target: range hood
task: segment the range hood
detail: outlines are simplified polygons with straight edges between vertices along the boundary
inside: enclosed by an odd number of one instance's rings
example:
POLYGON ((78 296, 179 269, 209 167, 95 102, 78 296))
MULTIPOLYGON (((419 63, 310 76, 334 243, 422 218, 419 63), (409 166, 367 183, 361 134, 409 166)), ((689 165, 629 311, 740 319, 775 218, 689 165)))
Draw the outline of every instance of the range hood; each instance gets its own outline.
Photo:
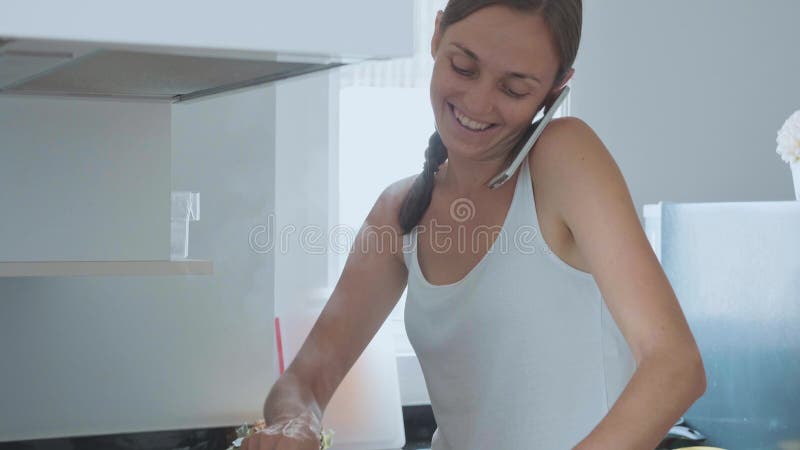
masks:
POLYGON ((190 0, 148 0, 113 2, 102 0, 9 0, 0 5, 0 94, 126 98, 179 102, 306 74, 360 61, 412 56, 414 47, 414 1, 347 0, 308 2, 277 0, 230 0, 221 8, 190 0))
POLYGON ((62 96, 148 100, 179 102, 337 67, 355 60, 323 55, 295 55, 278 53, 188 49, 175 49, 142 46, 98 44, 49 40, 19 39, 0 36, 0 94, 62 96))

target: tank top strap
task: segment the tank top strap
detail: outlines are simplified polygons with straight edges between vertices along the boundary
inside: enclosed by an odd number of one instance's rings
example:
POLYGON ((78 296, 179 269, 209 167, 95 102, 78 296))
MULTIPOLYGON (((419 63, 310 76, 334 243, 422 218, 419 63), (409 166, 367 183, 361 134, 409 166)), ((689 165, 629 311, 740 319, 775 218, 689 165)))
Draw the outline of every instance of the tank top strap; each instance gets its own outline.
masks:
POLYGON ((508 234, 507 238, 513 238, 515 233, 520 226, 530 224, 531 212, 533 208, 532 200, 532 190, 530 172, 528 162, 529 156, 526 156, 523 161, 517 169, 519 173, 516 179, 515 189, 510 207, 504 226, 503 232, 508 234))

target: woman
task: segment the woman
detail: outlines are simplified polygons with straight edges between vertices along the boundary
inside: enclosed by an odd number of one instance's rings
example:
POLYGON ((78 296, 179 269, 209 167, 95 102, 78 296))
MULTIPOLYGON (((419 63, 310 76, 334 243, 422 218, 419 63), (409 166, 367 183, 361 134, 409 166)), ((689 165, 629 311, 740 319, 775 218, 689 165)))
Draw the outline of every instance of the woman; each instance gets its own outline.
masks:
POLYGON ((654 449, 674 423, 705 390, 705 373, 700 354, 674 293, 643 232, 625 182, 612 156, 589 126, 577 118, 553 119, 514 176, 498 189, 488 189, 487 182, 508 165, 537 112, 552 103, 571 76, 580 38, 582 9, 581 0, 452 0, 438 13, 431 49, 435 62, 431 84, 431 99, 437 128, 426 151, 423 173, 392 184, 381 194, 367 218, 333 294, 295 360, 270 391, 264 406, 264 418, 272 427, 244 442, 245 449, 317 449, 321 415, 339 383, 393 308, 407 285, 406 326, 424 373, 438 427, 433 438, 432 449, 654 449))

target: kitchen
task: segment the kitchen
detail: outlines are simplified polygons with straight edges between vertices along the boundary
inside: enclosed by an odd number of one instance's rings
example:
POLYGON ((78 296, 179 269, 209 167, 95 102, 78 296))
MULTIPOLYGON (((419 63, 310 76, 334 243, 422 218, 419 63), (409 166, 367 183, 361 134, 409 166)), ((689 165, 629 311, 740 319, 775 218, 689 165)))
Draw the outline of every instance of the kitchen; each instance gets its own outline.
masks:
MULTIPOLYGON (((184 2, 121 6, 85 1, 80 8, 49 2, 42 16, 33 3, 11 2, 2 6, 0 72, 4 75, 0 100, 0 177, 3 181, 0 280, 0 356, 3 362, 0 444, 35 439, 229 427, 255 420, 278 367, 274 315, 281 317, 286 359, 296 351, 306 310, 294 306, 317 304, 335 279, 336 256, 298 251, 264 251, 258 230, 315 224, 325 228, 337 223, 338 123, 339 70, 330 67, 369 59, 411 56, 413 50, 415 13, 411 3, 339 2, 336 6, 319 3, 310 15, 305 4, 236 2, 224 10, 199 10, 184 2), (90 62, 99 41, 105 48, 175 56, 292 62, 291 79, 252 77, 260 83, 233 90, 174 100, 172 91, 144 76, 127 80, 133 88, 156 87, 141 99, 124 92, 106 96, 13 91, 23 76, 5 62, 10 58, 25 59, 37 73, 73 60, 90 62), (170 229, 172 191, 199 192, 203 207, 198 221, 189 223, 189 259, 172 259, 170 229)), ((789 170, 774 153, 776 130, 791 112, 800 108, 800 94, 793 83, 799 70, 792 24, 800 11, 796 2, 713 1, 652 4, 597 0, 585 2, 584 34, 568 111, 593 125, 619 162, 645 224, 645 206, 659 203, 780 202, 783 213, 797 219, 789 170)), ((764 379, 722 375, 708 359, 709 390, 687 419, 721 448, 779 448, 764 436, 800 434, 798 368, 788 362, 746 370, 774 374, 764 379), (731 401, 732 380, 752 382, 750 405, 731 401), (751 437, 714 435, 714 423, 729 423, 731 434, 746 429, 751 437), (761 428, 740 427, 723 407, 738 408, 739 425, 766 422, 761 428), (711 413, 729 422, 696 422, 711 413), (769 403, 756 397, 771 385, 769 403), (763 418, 743 413, 761 410, 763 418)), ((410 409, 425 403, 424 385, 407 352, 391 361, 382 350, 393 345, 393 329, 381 331, 363 364, 364 374, 396 365, 395 384, 381 387, 392 402, 410 409)), ((161 59, 94 59, 104 71, 72 63, 62 78, 44 78, 29 88, 76 87, 75 80, 105 81, 110 74, 127 75, 132 67, 161 59)), ((763 320, 742 323, 742 328, 781 335, 747 351, 798 350, 798 329, 785 325, 800 316, 797 302, 784 304, 780 332, 763 320)), ((404 434, 400 410, 376 425, 391 440, 404 434)), ((785 221, 768 229, 783 239, 783 251, 800 248, 785 221)), ((194 93, 219 79, 191 79, 178 76, 194 93)), ((749 310, 727 303, 728 316, 747 317, 749 310)), ((751 353, 749 363, 766 362, 777 353, 751 353)), ((708 309, 697 308, 689 324, 704 323, 708 309)), ((340 414, 337 437, 346 438, 346 416, 340 414)), ((343 391, 358 394, 359 382, 354 377, 343 391)), ((373 406, 367 398, 349 398, 366 409, 373 406)), ((224 65, 203 74, 226 74, 224 65)), ((412 160, 421 165, 422 143, 412 160)), ((738 366, 720 362, 727 372, 738 366)))

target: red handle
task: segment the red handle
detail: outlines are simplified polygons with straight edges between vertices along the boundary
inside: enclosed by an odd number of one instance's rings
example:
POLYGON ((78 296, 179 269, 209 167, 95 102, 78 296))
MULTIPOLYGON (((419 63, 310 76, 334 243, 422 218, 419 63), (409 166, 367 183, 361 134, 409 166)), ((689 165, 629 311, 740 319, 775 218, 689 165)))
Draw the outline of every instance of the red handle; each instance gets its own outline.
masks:
POLYGON ((280 322, 278 317, 276 316, 275 321, 276 345, 277 349, 279 368, 280 375, 283 375, 284 371, 284 365, 283 350, 281 333, 280 326, 280 322))

